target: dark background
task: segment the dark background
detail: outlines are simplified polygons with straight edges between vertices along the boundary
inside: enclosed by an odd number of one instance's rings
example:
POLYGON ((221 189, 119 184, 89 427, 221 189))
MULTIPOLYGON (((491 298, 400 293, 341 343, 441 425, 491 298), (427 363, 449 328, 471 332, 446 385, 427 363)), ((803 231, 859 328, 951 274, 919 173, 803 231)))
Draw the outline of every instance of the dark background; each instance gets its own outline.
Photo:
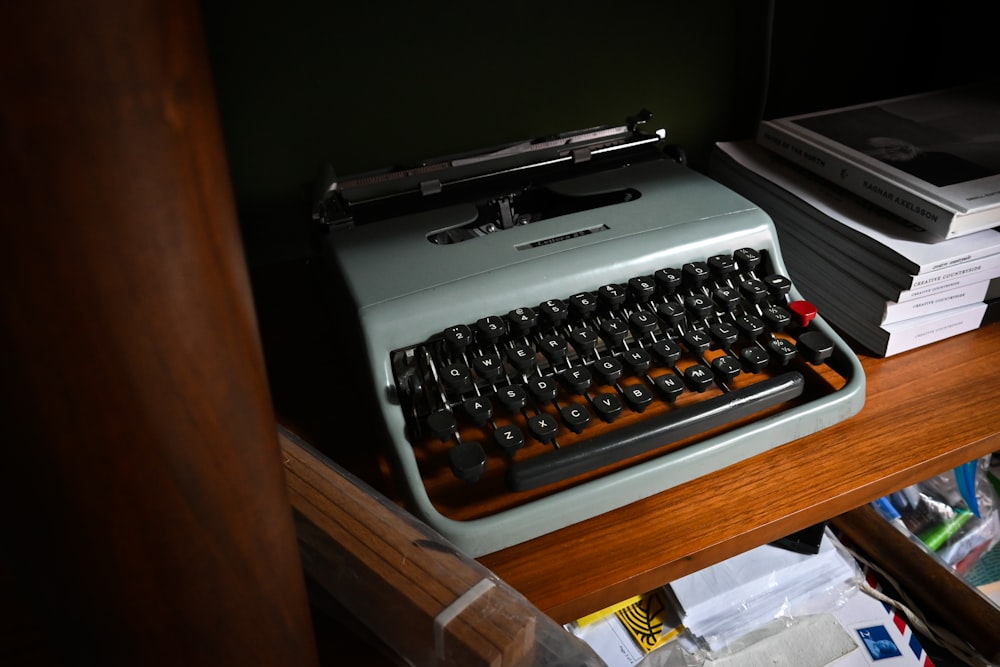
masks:
POLYGON ((486 3, 300 0, 203 0, 204 19, 233 184, 251 265, 273 261, 301 252, 318 175, 325 163, 344 175, 566 131, 621 122, 644 107, 654 113, 648 127, 666 129, 669 140, 685 148, 695 169, 703 166, 714 141, 750 137, 760 116, 787 115, 954 85, 995 75, 997 58, 989 50, 988 21, 960 3, 949 3, 928 14, 902 2, 803 3, 751 0, 597 2, 593 0, 486 3))

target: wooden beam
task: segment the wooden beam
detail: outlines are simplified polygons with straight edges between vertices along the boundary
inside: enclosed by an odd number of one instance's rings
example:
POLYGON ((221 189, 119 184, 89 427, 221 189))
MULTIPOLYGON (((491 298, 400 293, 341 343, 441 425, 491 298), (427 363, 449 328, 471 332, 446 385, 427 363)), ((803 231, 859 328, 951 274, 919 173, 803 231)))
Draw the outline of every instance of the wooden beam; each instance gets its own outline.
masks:
POLYGON ((304 580, 281 465, 272 411, 198 11, 195 0, 42 0, 5 4, 0 12, 0 155, 0 323, 0 396, 5 444, 0 476, 4 554, 35 610, 68 664, 137 665, 311 665, 317 662, 304 580))
MULTIPOLYGON (((538 628, 541 613, 474 560, 462 554, 435 533, 346 472, 323 460, 293 435, 283 430, 280 439, 291 500, 307 573, 409 665, 504 666, 534 664, 538 628)), ((570 647, 572 638, 566 633, 566 645, 570 647)))

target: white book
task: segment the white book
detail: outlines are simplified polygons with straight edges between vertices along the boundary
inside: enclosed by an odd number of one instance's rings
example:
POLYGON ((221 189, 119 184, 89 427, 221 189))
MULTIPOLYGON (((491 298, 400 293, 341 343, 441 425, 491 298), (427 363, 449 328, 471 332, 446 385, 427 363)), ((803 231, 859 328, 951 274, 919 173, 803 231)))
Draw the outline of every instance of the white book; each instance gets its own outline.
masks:
POLYGON ((775 194, 786 195, 790 204, 798 204, 805 215, 801 223, 830 234, 835 234, 860 250, 886 274, 917 275, 1000 252, 1000 230, 988 229, 945 240, 917 225, 882 209, 842 188, 820 178, 774 153, 765 150, 752 140, 735 142, 718 142, 715 151, 728 160, 731 167, 743 170, 747 178, 757 177, 759 187, 775 189, 775 194))
MULTIPOLYGON (((836 280, 842 275, 849 275, 862 281, 864 293, 874 293, 887 302, 901 302, 927 298, 935 294, 968 286, 1000 276, 1000 253, 991 248, 985 256, 975 253, 975 258, 957 262, 959 255, 950 255, 955 261, 944 262, 947 267, 912 275, 899 268, 886 268, 887 259, 880 261, 875 255, 852 243, 849 238, 828 232, 824 225, 809 224, 812 210, 792 204, 796 198, 784 197, 783 190, 745 168, 719 148, 712 153, 711 174, 721 182, 754 202, 770 215, 775 224, 793 281, 799 273, 811 273, 817 282, 836 280), (788 253, 790 241, 798 241, 821 254, 822 262, 798 261, 794 252, 788 253)), ((958 238, 937 244, 965 243, 966 238, 958 238)))
MULTIPOLYGON (((877 302, 873 305, 865 306, 864 286, 842 270, 831 266, 809 247, 804 247, 793 235, 779 233, 783 256, 791 277, 803 297, 814 303, 823 317, 846 336, 876 356, 890 356, 976 329, 986 322, 994 320, 1000 312, 1000 304, 990 291, 991 281, 987 281, 986 300, 979 300, 955 307, 947 301, 926 305, 927 313, 884 323, 878 313, 890 302, 877 302)), ((934 293, 939 296, 947 291, 934 293)))
POLYGON ((975 303, 887 324, 878 324, 857 319, 853 311, 834 302, 825 301, 816 292, 816 287, 807 280, 799 280, 797 286, 810 300, 815 300, 823 316, 844 334, 858 343, 876 356, 888 357, 974 330, 996 319, 1000 303, 993 301, 975 303))
POLYGON ((840 289, 863 297, 869 294, 876 295, 886 302, 900 303, 928 298, 941 293, 966 287, 1000 277, 1000 253, 914 277, 907 289, 880 273, 854 252, 813 234, 795 220, 790 220, 779 215, 772 215, 792 280, 801 274, 809 274, 817 280, 836 281, 844 277, 852 279, 840 289), (796 257, 803 246, 813 257, 808 260, 796 257))
POLYGON ((943 90, 761 121, 755 138, 760 145, 943 238, 951 238, 1000 225, 1000 82, 943 90))
POLYGON ((881 310, 881 324, 889 324, 931 313, 986 301, 1000 287, 1000 279, 995 278, 988 281, 982 281, 966 286, 934 293, 926 297, 902 302, 885 301, 877 303, 881 310))
MULTIPOLYGON (((882 325, 983 301, 997 295, 1000 278, 981 280, 945 289, 932 286, 917 296, 899 301, 888 299, 870 288, 857 272, 843 271, 843 262, 831 264, 832 253, 819 250, 816 243, 802 243, 793 235, 785 234, 780 236, 784 256, 792 279, 798 284, 800 276, 816 286, 803 295, 825 302, 834 302, 844 309, 851 311, 856 319, 882 325)), ((946 287, 951 283, 942 283, 946 287)))

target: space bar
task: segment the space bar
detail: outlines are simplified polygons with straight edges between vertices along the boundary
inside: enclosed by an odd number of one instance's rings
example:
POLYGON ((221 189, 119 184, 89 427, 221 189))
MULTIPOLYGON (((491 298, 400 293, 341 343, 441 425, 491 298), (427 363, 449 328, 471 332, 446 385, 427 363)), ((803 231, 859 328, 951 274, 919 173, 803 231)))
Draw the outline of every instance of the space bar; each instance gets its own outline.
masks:
POLYGON ((513 491, 524 491, 567 479, 730 423, 799 396, 803 393, 804 379, 800 373, 791 371, 721 395, 607 432, 574 445, 559 449, 510 465, 507 472, 507 485, 513 491))

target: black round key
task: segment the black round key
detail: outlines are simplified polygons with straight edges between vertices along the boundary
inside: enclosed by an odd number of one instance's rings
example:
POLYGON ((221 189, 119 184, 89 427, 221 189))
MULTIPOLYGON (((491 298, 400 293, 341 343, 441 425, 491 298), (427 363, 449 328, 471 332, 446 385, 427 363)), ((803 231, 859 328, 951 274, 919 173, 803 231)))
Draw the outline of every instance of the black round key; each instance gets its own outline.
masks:
POLYGON ((537 324, 538 319, 537 315, 533 309, 528 307, 524 307, 514 309, 509 312, 507 317, 510 331, 516 334, 525 334, 531 331, 537 324))
POLYGON ((789 325, 792 319, 790 312, 779 306, 773 305, 762 308, 762 313, 763 317, 773 331, 781 331, 789 325))
POLYGON ((764 330, 764 322, 759 318, 752 315, 745 315, 736 318, 736 324, 742 333, 752 340, 757 338, 764 330))
POLYGON ((728 286, 724 286, 717 289, 713 292, 713 299, 719 309, 728 312, 732 312, 739 304, 741 300, 740 294, 738 290, 728 286))
POLYGON ((686 313, 682 304, 674 301, 663 303, 656 304, 656 310, 659 316, 661 317, 668 327, 673 326, 683 321, 686 313))
POLYGON ((495 353, 488 353, 473 358, 472 363, 474 372, 482 378, 491 383, 497 381, 502 375, 504 370, 503 363, 499 355, 495 353))
POLYGON ((560 416, 564 424, 572 431, 577 434, 581 433, 591 422, 591 416, 588 410, 582 405, 573 404, 560 408, 560 416))
POLYGON ((618 284, 607 284, 599 288, 597 292, 600 304, 609 310, 617 310, 625 301, 627 292, 623 286, 618 284))
POLYGON ((521 385, 513 384, 502 388, 494 395, 509 412, 517 412, 526 406, 527 399, 527 393, 521 385))
POLYGON ((718 322, 711 325, 709 329, 711 336, 722 348, 727 349, 738 340, 739 331, 736 326, 728 322, 718 322))
POLYGON ((569 337, 578 354, 582 355, 594 351, 598 338, 597 334, 593 330, 586 327, 582 327, 572 330, 569 337))
POLYGON ((678 269, 672 268, 663 268, 658 270, 654 274, 654 279, 660 290, 663 294, 669 296, 673 294, 682 282, 682 273, 678 269))
POLYGON ((589 370, 584 366, 574 366, 562 372, 560 378, 565 386, 571 391, 577 394, 584 394, 589 389, 592 384, 592 376, 589 370))
POLYGON ((710 278, 710 270, 706 262, 699 261, 686 263, 682 267, 682 274, 684 283, 693 288, 700 287, 706 280, 710 278))
POLYGON ((475 482, 479 480, 486 466, 486 455, 481 443, 473 441, 467 441, 456 444, 449 451, 449 461, 452 471, 458 479, 469 482, 475 482))
POLYGON ((449 327, 443 331, 443 337, 451 350, 461 353, 472 341, 472 333, 469 327, 463 324, 449 327))
POLYGON ((635 412, 641 413, 653 402, 654 397, 650 389, 645 384, 637 383, 622 387, 622 394, 629 408, 635 412))
POLYGON ((731 256, 722 254, 710 256, 707 262, 711 273, 719 278, 724 278, 736 270, 736 264, 731 256))
POLYGON ((493 416, 493 407, 489 398, 485 396, 477 396, 466 399, 463 403, 463 407, 465 411, 473 420, 478 425, 482 426, 493 416))
POLYGON ((652 344, 649 348, 655 357, 662 363, 669 366, 673 366, 680 358, 682 351, 678 345, 669 339, 665 339, 652 344))
POLYGON ((643 310, 635 310, 629 316, 628 321, 633 333, 636 338, 641 338, 655 331, 657 327, 657 319, 655 315, 649 311, 643 310))
POLYGON ((464 363, 458 362, 445 365, 440 371, 440 377, 447 389, 454 393, 460 394, 472 389, 473 384, 471 371, 464 363))
POLYGON ((442 440, 448 440, 457 430, 457 422, 452 412, 446 409, 439 409, 429 414, 426 419, 426 424, 429 430, 435 435, 442 440))
POLYGON ((522 371, 526 371, 532 368, 535 364, 535 352, 532 348, 522 345, 515 345, 506 349, 506 355, 508 360, 515 369, 522 371))
POLYGON ((556 324, 566 320, 569 314, 569 309, 566 303, 559 299, 553 299, 542 302, 536 310, 548 321, 556 324))
POLYGON ((691 388, 698 392, 703 392, 714 383, 714 376, 711 369, 707 366, 703 364, 696 364, 685 369, 684 374, 686 380, 691 388))
POLYGON ((762 258, 759 252, 752 248, 741 248, 734 252, 733 257, 737 264, 739 270, 746 272, 753 271, 760 263, 762 258))
POLYGON ((811 363, 815 365, 821 364, 832 355, 834 348, 833 342, 825 335, 822 332, 815 330, 804 332, 797 340, 796 346, 800 353, 811 363))
POLYGON ((613 347, 619 345, 627 337, 629 330, 627 323, 623 320, 618 318, 608 318, 603 321, 600 326, 601 336, 607 345, 613 347))
POLYGON ((506 322, 503 318, 494 315, 481 318, 476 322, 476 333, 479 341, 486 344, 491 344, 506 334, 507 330, 506 322))
POLYGON ((523 447, 525 443, 524 435, 520 428, 516 425, 511 424, 499 427, 493 432, 494 441, 497 445, 505 454, 510 455, 523 447))
POLYGON ((697 319, 704 319, 713 313, 714 309, 714 304, 708 297, 702 294, 696 294, 685 297, 684 301, 686 309, 697 319))
POLYGON ((535 376, 529 379, 526 384, 529 392, 535 401, 542 404, 547 404, 554 400, 558 391, 558 386, 555 378, 535 376))
POLYGON ((558 423, 555 417, 544 412, 531 416, 527 421, 529 429, 533 437, 541 443, 546 444, 552 441, 558 433, 558 423))
POLYGON ((768 363, 770 358, 766 352, 758 346, 754 345, 745 348, 740 351, 739 355, 745 369, 752 373, 759 373, 768 363))
POLYGON ((690 330, 683 335, 682 340, 686 348, 695 356, 699 356, 711 348, 712 340, 710 333, 704 330, 690 330))
POLYGON ((753 303, 759 303, 767 297, 768 293, 767 285, 761 281, 756 279, 748 279, 740 283, 740 290, 744 297, 753 303))
POLYGON ((764 279, 764 283, 768 286, 770 293, 776 298, 782 297, 790 291, 791 285, 791 281, 785 276, 778 274, 773 274, 768 276, 764 279))
POLYGON ((714 359, 711 363, 712 368, 717 377, 724 381, 730 381, 736 378, 742 371, 741 363, 734 357, 727 355, 723 355, 714 359))
POLYGON ((669 402, 673 402, 685 389, 684 384, 678 376, 672 373, 667 373, 654 378, 654 385, 669 402))
POLYGON ((565 360, 568 348, 566 340, 560 335, 556 334, 552 334, 542 337, 538 342, 538 346, 541 352, 551 364, 557 364, 565 360))
POLYGON ((628 291, 631 298, 638 303, 643 303, 649 300, 655 294, 656 288, 655 278, 648 276, 640 276, 631 278, 628 283, 628 291))
POLYGON ((597 306, 597 299, 594 294, 587 292, 581 292, 571 296, 568 300, 571 312, 574 316, 579 318, 587 316, 596 310, 597 306))
POLYGON ((624 369, 621 363, 614 357, 604 357, 595 361, 590 367, 598 374, 605 384, 613 384, 621 378, 624 369))
POLYGON ((795 346, 784 338, 775 337, 768 342, 767 347, 773 357, 782 365, 786 364, 797 355, 797 350, 795 346))
POLYGON ((623 410, 623 405, 617 395, 609 393, 602 393, 592 399, 591 404, 601 419, 606 422, 610 423, 619 417, 623 410))
POLYGON ((638 375, 644 373, 652 366, 652 359, 649 353, 643 348, 634 348, 625 351, 621 354, 620 358, 628 370, 631 375, 638 375))

